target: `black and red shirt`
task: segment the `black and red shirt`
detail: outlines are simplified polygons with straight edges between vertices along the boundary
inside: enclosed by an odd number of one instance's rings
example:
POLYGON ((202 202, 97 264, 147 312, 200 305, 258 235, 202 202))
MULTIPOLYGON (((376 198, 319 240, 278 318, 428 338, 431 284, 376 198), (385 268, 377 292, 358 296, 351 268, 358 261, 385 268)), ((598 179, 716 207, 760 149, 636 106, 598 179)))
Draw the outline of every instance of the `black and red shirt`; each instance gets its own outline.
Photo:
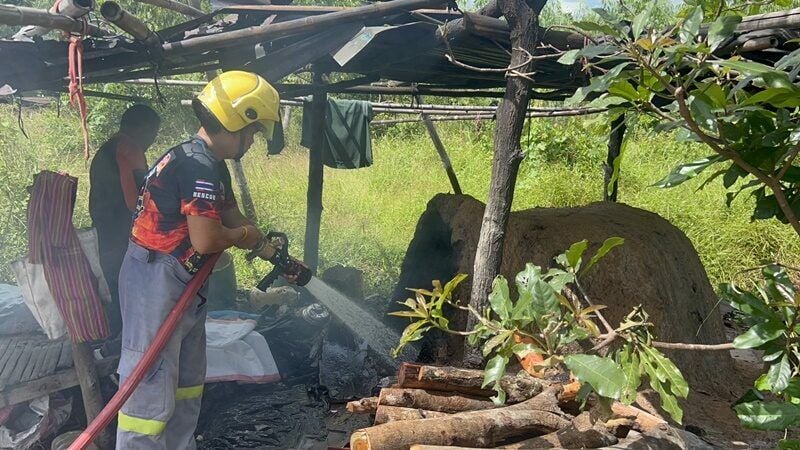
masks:
POLYGON ((136 243, 148 249, 172 255, 182 263, 190 273, 195 273, 210 256, 196 252, 192 246, 189 236, 187 216, 200 216, 221 221, 223 212, 237 206, 232 190, 230 174, 224 161, 216 159, 202 139, 196 137, 171 149, 157 161, 147 174, 139 196, 130 238, 136 243))

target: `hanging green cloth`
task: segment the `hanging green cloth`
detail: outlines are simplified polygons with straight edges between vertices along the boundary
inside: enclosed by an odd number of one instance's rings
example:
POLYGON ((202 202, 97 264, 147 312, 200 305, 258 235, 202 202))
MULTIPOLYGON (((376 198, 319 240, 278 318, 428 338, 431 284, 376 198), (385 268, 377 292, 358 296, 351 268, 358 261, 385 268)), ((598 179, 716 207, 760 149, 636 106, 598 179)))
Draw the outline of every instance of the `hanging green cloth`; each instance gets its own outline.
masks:
MULTIPOLYGON (((365 101, 328 99, 326 110, 323 144, 323 163, 330 168, 351 169, 367 167, 372 165, 373 159, 369 124, 373 116, 372 105, 365 101)), ((311 124, 311 97, 307 97, 304 101, 301 144, 309 149, 313 141, 312 136, 315 131, 311 124)))

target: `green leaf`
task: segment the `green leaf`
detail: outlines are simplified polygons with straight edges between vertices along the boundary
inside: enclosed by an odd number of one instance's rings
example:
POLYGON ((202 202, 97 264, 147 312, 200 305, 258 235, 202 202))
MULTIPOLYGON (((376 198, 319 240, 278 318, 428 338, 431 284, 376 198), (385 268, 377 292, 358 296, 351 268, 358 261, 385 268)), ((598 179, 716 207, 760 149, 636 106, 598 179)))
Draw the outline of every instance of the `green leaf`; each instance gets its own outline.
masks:
POLYGON ((531 306, 533 299, 532 288, 535 281, 541 277, 541 268, 531 263, 527 263, 524 270, 518 273, 515 278, 515 282, 517 286, 518 298, 514 305, 512 317, 515 321, 532 317, 531 306))
POLYGON ((666 378, 664 373, 660 373, 649 357, 646 353, 642 353, 642 366, 647 374, 652 388, 659 394, 662 408, 669 413, 676 422, 681 423, 683 412, 675 397, 667 386, 664 385, 666 378))
POLYGON ((570 268, 573 268, 576 272, 579 267, 581 262, 581 258, 583 254, 588 247, 588 240, 585 239, 583 240, 572 244, 566 252, 565 251, 566 260, 570 268))
POLYGON ((661 188, 669 188, 674 187, 686 181, 695 177, 707 168, 723 159, 723 157, 719 155, 713 155, 708 157, 688 163, 682 164, 675 168, 671 173, 661 180, 655 183, 653 186, 661 188))
POLYGON ((670 391, 676 396, 682 398, 687 398, 689 391, 689 386, 682 374, 672 361, 667 358, 658 350, 652 347, 647 346, 642 349, 646 352, 651 363, 654 365, 660 379, 665 380, 669 383, 670 391))
POLYGON ((790 403, 778 402, 749 402, 736 405, 734 408, 740 420, 745 427, 762 430, 782 431, 787 428, 797 426, 800 422, 800 405, 795 405, 790 403))
POLYGON ((649 1, 643 11, 636 15, 632 23, 632 36, 633 40, 638 39, 649 22, 652 14, 653 6, 657 3, 653 1, 649 1))
POLYGON ((557 268, 552 268, 543 276, 551 286, 555 292, 561 292, 566 285, 575 281, 575 275, 557 268))
POLYGON ((783 357, 777 362, 771 365, 768 371, 767 375, 771 391, 775 394, 779 394, 785 390, 789 386, 792 370, 788 355, 784 353, 783 357))
POLYGON ((755 316, 763 318, 769 321, 779 321, 780 317, 771 309, 762 300, 750 293, 745 291, 740 291, 735 285, 726 283, 720 286, 723 297, 735 308, 745 314, 751 316, 755 316))
POLYGON ((560 312, 559 300, 558 299, 556 293, 550 285, 539 277, 535 282, 532 288, 532 302, 531 307, 537 322, 546 315, 560 312))
POLYGON ((506 330, 496 335, 490 339, 484 344, 482 352, 484 357, 487 357, 496 347, 500 346, 500 347, 504 346, 511 337, 514 332, 510 330, 506 330))
POLYGON ((770 382, 769 376, 765 373, 760 375, 754 383, 755 388, 761 391, 771 391, 772 389, 770 382))
POLYGON ((496 397, 492 397, 493 403, 500 405, 504 403, 506 395, 499 382, 505 373, 506 367, 510 358, 501 354, 497 354, 487 362, 482 388, 492 385, 497 395, 496 397))
POLYGON ((735 60, 724 60, 720 61, 715 61, 715 64, 734 70, 746 75, 751 75, 760 76, 764 74, 773 71, 774 69, 766 65, 759 63, 749 61, 735 60))
POLYGON ((733 343, 735 347, 740 349, 755 348, 780 337, 785 330, 785 324, 780 321, 767 321, 753 325, 749 330, 734 339, 733 343))
POLYGON ((609 358, 593 355, 578 354, 567 356, 564 361, 567 366, 579 381, 590 384, 599 395, 615 399, 619 399, 627 384, 627 380, 623 371, 618 364, 609 358))
POLYGON ((602 245, 591 259, 584 269, 583 268, 582 274, 586 272, 597 263, 604 257, 614 248, 623 244, 624 242, 624 238, 618 237, 611 237, 606 239, 602 245))
POLYGON ((495 382, 500 380, 503 377, 509 358, 499 354, 489 360, 485 368, 485 373, 484 380, 481 387, 484 388, 495 382))
POLYGON ((630 344, 623 347, 619 354, 619 363, 622 368, 626 378, 626 385, 622 396, 620 400, 623 404, 629 405, 633 403, 636 399, 638 389, 641 382, 641 369, 638 355, 632 349, 630 344))
POLYGON ((493 280, 492 291, 489 295, 489 302, 492 309, 498 316, 502 320, 507 320, 510 316, 510 312, 512 307, 507 280, 501 275, 499 275, 493 280))
POLYGON ((712 51, 716 50, 733 32, 741 21, 743 17, 736 15, 726 15, 718 18, 710 25, 708 33, 708 45, 712 51))
POLYGON ((682 43, 687 44, 692 44, 700 29, 703 18, 703 10, 701 6, 696 6, 689 14, 684 21, 679 32, 679 36, 682 43))

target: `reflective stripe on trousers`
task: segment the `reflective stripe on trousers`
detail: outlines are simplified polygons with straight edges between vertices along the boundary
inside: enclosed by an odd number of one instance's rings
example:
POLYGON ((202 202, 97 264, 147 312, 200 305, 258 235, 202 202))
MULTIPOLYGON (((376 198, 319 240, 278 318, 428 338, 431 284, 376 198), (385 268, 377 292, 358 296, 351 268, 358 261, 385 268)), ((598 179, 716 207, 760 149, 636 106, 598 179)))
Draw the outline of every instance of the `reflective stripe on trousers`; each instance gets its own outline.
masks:
MULTIPOLYGON (((205 285, 182 319, 172 338, 168 342, 159 358, 119 412, 116 449, 195 449, 194 432, 199 414, 206 368, 205 335, 206 306, 203 299, 206 289, 205 285)), ((123 318, 122 347, 119 369, 121 383, 129 375, 152 341, 157 331, 180 296, 191 277, 176 259, 169 255, 157 254, 149 263, 147 250, 130 242, 120 273, 120 304, 123 318)))

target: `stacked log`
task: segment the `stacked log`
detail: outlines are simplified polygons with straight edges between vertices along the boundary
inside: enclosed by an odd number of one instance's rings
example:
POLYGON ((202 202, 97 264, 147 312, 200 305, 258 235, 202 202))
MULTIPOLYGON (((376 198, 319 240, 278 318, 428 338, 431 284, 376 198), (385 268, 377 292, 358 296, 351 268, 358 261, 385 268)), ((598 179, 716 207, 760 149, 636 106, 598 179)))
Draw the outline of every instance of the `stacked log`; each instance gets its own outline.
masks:
POLYGON ((404 363, 399 370, 397 385, 382 389, 378 396, 351 402, 346 406, 349 412, 375 415, 374 426, 357 430, 351 434, 350 447, 355 450, 381 449, 450 450, 481 448, 529 449, 562 448, 635 448, 645 442, 649 444, 661 442, 668 448, 707 448, 699 439, 671 426, 664 420, 637 408, 616 403, 608 410, 590 401, 588 409, 574 416, 564 410, 574 402, 580 386, 577 382, 565 383, 535 378, 524 372, 503 377, 500 383, 509 393, 506 405, 498 407, 490 399, 494 392, 482 387, 484 371, 404 363))

